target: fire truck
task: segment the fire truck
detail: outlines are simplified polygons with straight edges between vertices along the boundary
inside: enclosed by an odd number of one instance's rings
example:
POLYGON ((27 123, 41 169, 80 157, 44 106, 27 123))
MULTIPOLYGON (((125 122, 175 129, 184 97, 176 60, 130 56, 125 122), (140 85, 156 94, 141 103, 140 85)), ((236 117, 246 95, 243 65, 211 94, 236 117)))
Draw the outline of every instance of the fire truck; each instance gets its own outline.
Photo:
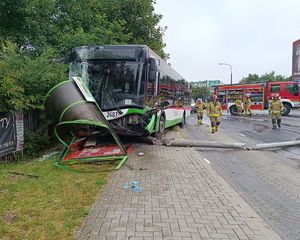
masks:
MULTIPOLYGON (((247 95, 249 96, 252 102, 251 107, 252 110, 263 110, 268 109, 269 102, 272 98, 272 95, 277 94, 280 96, 284 107, 283 115, 285 116, 289 114, 292 109, 300 108, 300 85, 298 81, 288 81, 284 82, 272 82, 256 83, 242 84, 224 85, 214 86, 214 93, 218 96, 218 100, 222 105, 222 109, 229 111, 233 115, 237 115, 237 108, 235 102, 241 95, 244 103, 247 95)), ((246 104, 243 104, 244 109, 246 104)))

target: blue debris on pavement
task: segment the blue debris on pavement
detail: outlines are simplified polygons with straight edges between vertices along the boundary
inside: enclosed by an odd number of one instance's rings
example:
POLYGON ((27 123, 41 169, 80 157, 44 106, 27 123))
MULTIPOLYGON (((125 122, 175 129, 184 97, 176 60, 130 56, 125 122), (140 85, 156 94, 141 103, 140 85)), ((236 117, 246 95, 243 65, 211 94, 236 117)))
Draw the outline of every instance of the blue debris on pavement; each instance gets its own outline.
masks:
POLYGON ((140 192, 141 190, 140 184, 139 181, 133 180, 129 183, 131 184, 125 184, 123 185, 123 189, 128 190, 126 189, 130 189, 136 192, 140 192))

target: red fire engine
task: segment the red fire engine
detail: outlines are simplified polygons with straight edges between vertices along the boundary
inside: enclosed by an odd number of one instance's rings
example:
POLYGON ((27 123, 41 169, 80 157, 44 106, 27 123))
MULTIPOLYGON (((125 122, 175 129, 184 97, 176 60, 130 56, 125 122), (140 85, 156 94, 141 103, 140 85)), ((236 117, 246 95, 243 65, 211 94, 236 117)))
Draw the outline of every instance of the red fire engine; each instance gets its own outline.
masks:
POLYGON ((280 97, 285 109, 283 115, 288 115, 292 108, 293 109, 300 108, 300 86, 299 82, 295 81, 289 81, 285 82, 271 82, 259 83, 241 84, 225 85, 215 86, 215 93, 218 97, 218 99, 222 104, 223 110, 229 110, 232 115, 237 115, 237 108, 235 104, 236 99, 241 95, 245 101, 246 96, 249 96, 252 102, 251 109, 254 110, 263 110, 268 109, 269 102, 267 101, 271 100, 273 94, 279 94, 280 97))

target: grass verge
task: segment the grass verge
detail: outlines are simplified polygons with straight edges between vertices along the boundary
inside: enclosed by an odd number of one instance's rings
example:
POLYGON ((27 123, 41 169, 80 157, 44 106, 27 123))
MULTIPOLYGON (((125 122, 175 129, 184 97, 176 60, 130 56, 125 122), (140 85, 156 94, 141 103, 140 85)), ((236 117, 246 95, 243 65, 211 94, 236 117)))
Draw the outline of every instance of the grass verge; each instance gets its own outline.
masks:
MULTIPOLYGON (((75 234, 85 217, 89 212, 91 205, 95 200, 101 188, 107 181, 108 174, 113 168, 111 164, 103 165, 91 165, 87 167, 95 172, 83 173, 76 173, 59 169, 53 165, 53 159, 45 161, 30 161, 6 164, 0 164, 0 239, 73 239, 75 234)), ((86 170, 86 166, 81 165, 76 167, 86 170)))

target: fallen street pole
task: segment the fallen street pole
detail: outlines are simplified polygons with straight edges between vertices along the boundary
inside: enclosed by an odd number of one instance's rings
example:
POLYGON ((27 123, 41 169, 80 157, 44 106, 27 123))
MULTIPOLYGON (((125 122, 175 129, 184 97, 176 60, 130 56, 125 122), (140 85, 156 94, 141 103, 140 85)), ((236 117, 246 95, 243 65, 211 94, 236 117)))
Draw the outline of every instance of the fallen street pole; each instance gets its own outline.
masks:
POLYGON ((247 144, 243 143, 223 143, 211 141, 197 141, 193 140, 175 139, 165 139, 163 142, 164 144, 168 146, 185 147, 199 147, 218 148, 225 148, 242 149, 246 149, 245 146, 247 144))
POLYGON ((282 142, 264 143, 256 144, 253 148, 252 150, 258 150, 271 148, 282 147, 287 147, 300 145, 300 140, 296 141, 292 141, 282 142))

